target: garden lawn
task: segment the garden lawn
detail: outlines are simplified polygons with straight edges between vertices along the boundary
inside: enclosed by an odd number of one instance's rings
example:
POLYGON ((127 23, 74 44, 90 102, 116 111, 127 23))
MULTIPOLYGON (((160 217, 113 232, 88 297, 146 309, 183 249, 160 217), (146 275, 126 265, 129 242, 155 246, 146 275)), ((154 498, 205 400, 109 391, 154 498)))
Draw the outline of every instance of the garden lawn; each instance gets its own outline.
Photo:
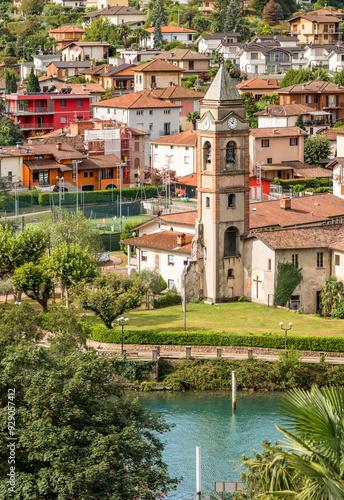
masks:
MULTIPOLYGON (((344 336, 344 320, 327 319, 314 315, 304 315, 278 308, 268 307, 246 302, 235 302, 226 304, 210 305, 201 303, 197 304, 187 304, 187 331, 214 331, 236 333, 282 333, 279 323, 283 322, 286 327, 290 321, 294 324, 288 335, 319 335, 324 336, 331 335, 344 336)), ((183 316, 182 305, 154 310, 139 310, 129 311, 125 314, 130 320, 127 329, 135 331, 162 330, 183 331, 183 316)))

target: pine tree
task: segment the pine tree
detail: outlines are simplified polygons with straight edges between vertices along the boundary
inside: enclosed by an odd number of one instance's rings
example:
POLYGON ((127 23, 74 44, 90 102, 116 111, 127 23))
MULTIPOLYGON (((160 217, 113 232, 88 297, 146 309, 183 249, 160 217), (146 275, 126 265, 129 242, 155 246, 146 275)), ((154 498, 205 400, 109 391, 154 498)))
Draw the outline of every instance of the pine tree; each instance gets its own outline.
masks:
POLYGON ((168 24, 168 15, 166 10, 164 6, 164 0, 155 0, 151 15, 152 26, 155 27, 158 19, 160 22, 160 27, 163 26, 167 26, 168 24))
POLYGON ((160 19, 157 19, 154 30, 154 35, 153 40, 154 44, 154 48, 159 48, 163 43, 163 37, 161 31, 161 24, 160 19))
POLYGON ((237 0, 231 0, 226 10, 224 24, 224 32, 235 32, 243 34, 243 22, 242 13, 240 5, 237 0))
POLYGON ((306 131, 306 128, 304 124, 303 119, 301 114, 299 114, 295 123, 295 126, 298 127, 303 130, 306 131))
POLYGON ((274 0, 269 0, 269 1, 265 6, 263 10, 262 18, 265 23, 271 25, 275 25, 279 23, 283 18, 283 12, 281 6, 274 0))
POLYGON ((28 78, 26 91, 29 92, 40 92, 40 90, 41 90, 39 85, 38 78, 34 73, 33 68, 32 68, 28 78))
POLYGON ((6 70, 5 73, 5 94, 7 95, 11 93, 11 76, 8 70, 6 70))
POLYGON ((16 78, 14 73, 13 72, 11 76, 10 74, 10 93, 16 93, 17 91, 17 83, 16 78))

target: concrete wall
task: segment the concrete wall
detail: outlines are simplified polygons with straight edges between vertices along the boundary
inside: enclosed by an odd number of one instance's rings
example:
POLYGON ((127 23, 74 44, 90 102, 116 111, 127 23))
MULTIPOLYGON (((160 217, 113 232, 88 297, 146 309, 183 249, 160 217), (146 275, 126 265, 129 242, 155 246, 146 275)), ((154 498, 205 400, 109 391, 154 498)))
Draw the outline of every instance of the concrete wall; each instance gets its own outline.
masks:
POLYGON ((153 167, 160 170, 164 168, 168 165, 168 156, 170 159, 170 169, 176 172, 177 177, 188 175, 196 172, 196 147, 189 147, 186 151, 186 147, 177 145, 173 146, 173 150, 169 145, 159 144, 152 144, 151 158, 153 167))
POLYGON ((21 156, 16 156, 14 157, 2 157, 1 161, 0 172, 0 176, 7 177, 11 171, 12 173, 12 181, 23 180, 23 164, 21 156))
POLYGON ((134 90, 135 92, 148 89, 152 87, 152 77, 156 78, 155 79, 155 86, 158 88, 163 88, 173 85, 181 85, 181 73, 175 72, 159 72, 161 73, 153 72, 140 72, 136 71, 134 81, 134 90))

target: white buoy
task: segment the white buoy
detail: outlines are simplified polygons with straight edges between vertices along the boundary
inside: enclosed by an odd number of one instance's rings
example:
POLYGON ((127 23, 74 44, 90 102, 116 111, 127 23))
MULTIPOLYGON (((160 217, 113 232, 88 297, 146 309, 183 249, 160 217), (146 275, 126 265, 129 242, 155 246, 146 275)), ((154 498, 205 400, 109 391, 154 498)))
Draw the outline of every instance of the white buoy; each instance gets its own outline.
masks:
POLYGON ((201 448, 200 446, 196 446, 196 493, 199 498, 201 494, 201 448))

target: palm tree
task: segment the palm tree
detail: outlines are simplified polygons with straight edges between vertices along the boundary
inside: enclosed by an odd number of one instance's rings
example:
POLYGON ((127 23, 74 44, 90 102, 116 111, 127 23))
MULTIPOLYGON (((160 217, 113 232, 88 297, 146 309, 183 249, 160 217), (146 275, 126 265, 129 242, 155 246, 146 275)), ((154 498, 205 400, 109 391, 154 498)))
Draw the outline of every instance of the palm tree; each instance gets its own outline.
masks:
POLYGON ((327 279, 323 288, 321 291, 321 301, 322 313, 325 315, 329 314, 334 309, 336 309, 343 298, 344 294, 344 289, 343 282, 339 280, 334 276, 329 276, 327 279))
POLYGON ((126 45, 128 41, 128 37, 131 31, 130 27, 128 25, 124 24, 121 24, 117 26, 117 31, 118 35, 121 39, 124 46, 126 46, 126 45))
POLYGON ((200 115, 199 112, 195 111, 193 112, 189 112, 187 116, 187 120, 188 122, 192 122, 193 128, 193 130, 196 130, 196 121, 200 119, 200 115))
MULTIPOLYGON (((344 500, 344 390, 336 387, 328 387, 322 390, 315 386, 309 391, 295 389, 289 392, 284 398, 281 405, 282 418, 285 422, 284 428, 276 426, 287 439, 281 442, 282 447, 276 446, 265 446, 267 460, 262 460, 261 455, 253 461, 247 460, 255 479, 256 497, 265 498, 280 498, 298 500, 344 500)), ((254 483, 251 479, 251 488, 254 483)))
POLYGON ((144 39, 150 38, 150 33, 149 33, 144 29, 140 27, 133 29, 132 35, 136 37, 136 42, 138 47, 144 39))

